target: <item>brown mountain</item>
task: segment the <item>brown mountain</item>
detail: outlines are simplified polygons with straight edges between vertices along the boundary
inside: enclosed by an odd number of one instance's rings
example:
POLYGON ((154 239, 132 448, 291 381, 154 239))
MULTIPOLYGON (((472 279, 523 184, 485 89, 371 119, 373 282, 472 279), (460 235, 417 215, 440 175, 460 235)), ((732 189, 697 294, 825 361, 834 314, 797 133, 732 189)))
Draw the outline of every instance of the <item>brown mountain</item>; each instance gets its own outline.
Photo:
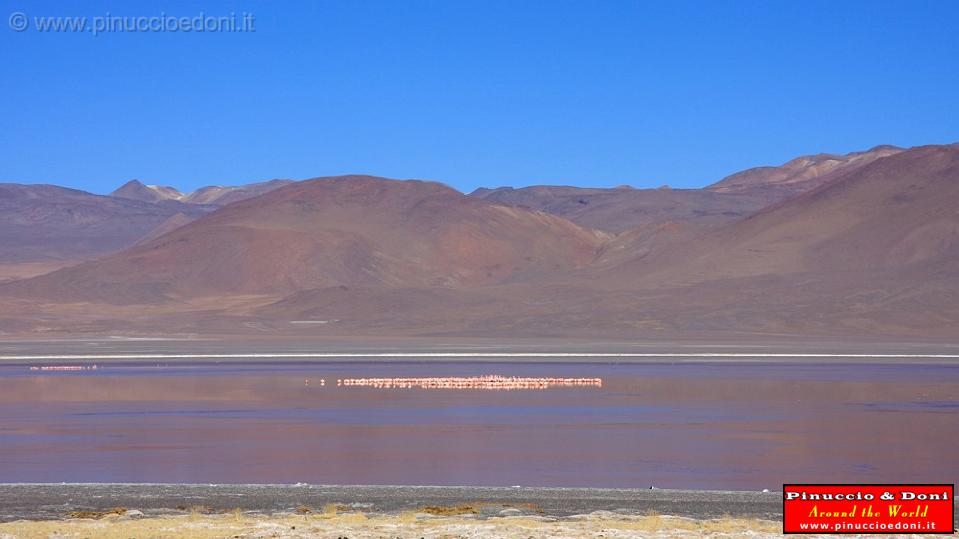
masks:
POLYGON ((534 186, 516 189, 505 187, 494 189, 478 189, 469 195, 490 201, 542 211, 563 217, 583 226, 614 232, 622 232, 636 227, 672 222, 709 226, 731 222, 751 215, 770 202, 766 197, 745 193, 728 193, 695 189, 637 189, 622 187, 608 189, 559 186, 534 186))
POLYGON ((112 192, 109 196, 117 198, 136 200, 143 202, 158 202, 168 200, 182 201, 184 195, 176 189, 168 186, 146 185, 135 179, 129 181, 117 189, 112 192))
POLYGON ((257 196, 292 183, 292 180, 283 180, 275 179, 270 181, 234 186, 209 186, 201 188, 185 196, 182 201, 193 204, 210 204, 220 206, 257 196))
POLYGON ((158 302, 202 296, 253 294, 280 296, 307 289, 340 286, 411 287, 471 287, 533 277, 543 273, 569 270, 589 264, 609 235, 583 228, 555 216, 496 204, 466 196, 441 184, 419 181, 397 181, 365 176, 347 176, 303 181, 228 206, 165 235, 115 255, 10 285, 12 291, 62 300, 100 300, 110 302, 158 302))
POLYGON ((587 268, 582 278, 601 284, 612 297, 607 304, 610 318, 659 324, 675 328, 746 329, 777 332, 844 331, 888 332, 895 334, 955 334, 959 329, 959 197, 959 145, 922 147, 900 152, 855 169, 822 186, 767 209, 751 218, 658 250, 655 256, 637 256, 617 264, 587 268))
POLYGON ((171 187, 145 185, 137 180, 131 180, 107 196, 48 185, 0 184, 0 281, 37 275, 116 251, 162 235, 188 223, 228 203, 256 196, 292 182, 288 180, 277 180, 235 187, 207 187, 185 195, 171 187))
POLYGON ((959 195, 959 145, 919 147, 880 159, 836 177, 831 182, 766 209, 743 221, 710 232, 656 260, 640 260, 644 276, 660 267, 673 278, 709 280, 724 277, 814 272, 826 275, 903 267, 934 262, 959 260, 959 215, 955 208, 959 195))
POLYGON ((159 202, 169 200, 190 204, 221 206, 234 202, 257 196, 291 183, 293 180, 274 180, 237 186, 209 186, 201 188, 191 193, 183 193, 173 187, 153 185, 146 185, 135 179, 126 183, 111 193, 111 197, 137 200, 147 202, 159 202))
POLYGON ((119 198, 101 196, 77 190, 47 185, 0 184, 0 264, 33 262, 82 260, 131 246, 174 215, 181 214, 191 219, 211 211, 212 207, 187 205, 171 201, 158 204, 119 198))
POLYGON ((732 175, 703 189, 634 189, 627 186, 608 189, 561 186, 535 186, 516 189, 509 187, 476 189, 471 195, 500 203, 525 207, 558 215, 584 226, 618 233, 639 227, 649 232, 649 225, 678 224, 687 229, 698 229, 731 223, 749 216, 767 206, 825 184, 842 175, 884 157, 904 151, 892 146, 878 146, 870 150, 843 155, 821 154, 796 158, 781 166, 752 168, 732 175))
POLYGON ((320 323, 309 332, 362 332, 377 328, 433 334, 606 336, 625 337, 702 333, 755 334, 955 336, 959 330, 959 196, 959 146, 929 146, 897 153, 854 169, 809 192, 793 197, 752 217, 702 233, 678 223, 641 226, 607 240, 595 262, 584 268, 542 274, 535 280, 519 280, 469 289, 469 294, 429 289, 320 289, 292 294, 284 300, 252 311, 264 320, 305 320, 320 323))
POLYGON ((123 252, 35 278, 0 285, 0 331, 27 331, 38 326, 52 331, 199 332, 347 335, 396 334, 528 336, 554 335, 629 338, 709 332, 758 334, 956 336, 959 324, 959 145, 920 147, 893 153, 831 175, 829 181, 733 222, 703 227, 692 221, 649 222, 615 235, 584 228, 560 217, 457 192, 436 183, 360 177, 326 178, 297 183, 236 203, 123 252))
POLYGON ((903 149, 888 145, 881 145, 866 151, 849 153, 844 155, 822 154, 798 157, 780 166, 768 166, 752 168, 729 176, 716 183, 706 187, 706 190, 719 193, 730 193, 751 194, 764 197, 771 201, 777 201, 828 183, 837 177, 877 160, 903 151, 903 149))

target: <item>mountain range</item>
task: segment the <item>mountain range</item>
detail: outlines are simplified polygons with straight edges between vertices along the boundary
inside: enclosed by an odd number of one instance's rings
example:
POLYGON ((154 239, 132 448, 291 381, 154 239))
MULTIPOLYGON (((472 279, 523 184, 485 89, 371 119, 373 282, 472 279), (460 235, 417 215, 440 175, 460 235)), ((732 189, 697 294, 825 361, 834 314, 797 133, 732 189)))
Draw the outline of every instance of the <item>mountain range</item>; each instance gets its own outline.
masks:
POLYGON ((864 152, 800 157, 778 167, 760 167, 732 175, 702 189, 604 189, 555 186, 481 189, 467 195, 438 183, 354 175, 297 181, 279 180, 236 187, 209 187, 190 193, 131 181, 106 197, 52 186, 0 185, 0 267, 21 268, 0 273, 0 330, 4 334, 71 333, 189 334, 446 335, 633 337, 670 334, 955 336, 959 324, 959 145, 941 145, 902 149, 883 145, 864 152))
POLYGON ((40 273, 120 250, 171 231, 227 204, 262 194, 292 182, 288 180, 277 180, 240 186, 208 186, 186 195, 171 187, 145 185, 137 180, 131 180, 107 196, 51 185, 35 185, 0 183, 0 280, 40 273))
POLYGON ((126 183, 108 195, 114 198, 120 198, 150 202, 175 201, 195 205, 210 205, 221 206, 265 193, 293 182, 292 180, 274 180, 237 186, 206 186, 189 193, 183 193, 173 187, 168 186, 146 185, 135 179, 126 183))

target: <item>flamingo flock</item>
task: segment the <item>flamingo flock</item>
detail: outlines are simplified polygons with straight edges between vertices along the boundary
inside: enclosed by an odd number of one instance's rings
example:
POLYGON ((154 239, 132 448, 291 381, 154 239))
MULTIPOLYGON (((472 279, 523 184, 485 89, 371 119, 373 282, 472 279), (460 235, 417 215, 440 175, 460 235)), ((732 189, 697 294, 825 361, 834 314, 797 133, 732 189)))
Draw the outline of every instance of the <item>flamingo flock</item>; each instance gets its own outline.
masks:
POLYGON ((88 366, 74 365, 46 365, 42 366, 31 366, 30 371, 72 371, 95 370, 99 367, 96 365, 88 366))
POLYGON ((563 378, 541 377, 508 377, 497 375, 487 375, 475 377, 412 377, 390 378, 349 378, 337 380, 337 386, 360 387, 369 387, 379 389, 403 389, 410 388, 433 389, 474 389, 497 390, 544 389, 558 387, 602 387, 602 378, 563 378))
MULTIPOLYGON (((405 377, 383 378, 345 378, 336 380, 336 387, 365 387, 379 389, 407 389, 411 388, 432 389, 469 389, 492 390, 520 390, 543 389, 562 387, 589 387, 602 388, 603 378, 566 378, 544 377, 524 377, 493 375, 470 377, 405 377)), ((30 367, 30 371, 81 371, 98 369, 97 365, 80 366, 76 365, 44 365, 30 367)), ((320 379, 318 385, 322 387, 326 386, 326 379, 320 379)), ((310 386, 312 381, 308 378, 304 380, 304 386, 310 386)))

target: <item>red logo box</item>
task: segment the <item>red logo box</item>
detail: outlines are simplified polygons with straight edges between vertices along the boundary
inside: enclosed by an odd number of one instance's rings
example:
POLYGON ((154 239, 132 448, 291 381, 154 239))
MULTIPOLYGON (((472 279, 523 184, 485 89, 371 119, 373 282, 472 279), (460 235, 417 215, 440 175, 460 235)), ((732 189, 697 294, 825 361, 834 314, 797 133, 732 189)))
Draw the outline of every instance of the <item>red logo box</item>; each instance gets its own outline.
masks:
POLYGON ((783 534, 954 534, 954 484, 783 484, 783 534))

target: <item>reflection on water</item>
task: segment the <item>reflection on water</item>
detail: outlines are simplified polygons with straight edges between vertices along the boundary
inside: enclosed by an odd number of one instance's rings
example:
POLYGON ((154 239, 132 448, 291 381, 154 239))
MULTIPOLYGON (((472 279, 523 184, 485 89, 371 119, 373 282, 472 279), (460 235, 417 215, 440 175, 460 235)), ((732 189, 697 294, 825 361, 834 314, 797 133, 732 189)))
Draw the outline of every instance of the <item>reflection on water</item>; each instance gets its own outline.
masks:
POLYGON ((959 366, 748 364, 483 364, 423 363, 310 363, 100 364, 98 369, 36 371, 28 365, 0 365, 0 482, 141 482, 389 484, 448 484, 762 489, 779 487, 783 482, 958 482, 959 470, 954 441, 959 433, 959 366), (488 391, 471 388, 442 388, 422 380, 487 380, 491 371, 507 380, 601 380, 601 384, 557 384, 543 390, 488 391), (373 380, 377 383, 335 384, 333 380, 373 380))

